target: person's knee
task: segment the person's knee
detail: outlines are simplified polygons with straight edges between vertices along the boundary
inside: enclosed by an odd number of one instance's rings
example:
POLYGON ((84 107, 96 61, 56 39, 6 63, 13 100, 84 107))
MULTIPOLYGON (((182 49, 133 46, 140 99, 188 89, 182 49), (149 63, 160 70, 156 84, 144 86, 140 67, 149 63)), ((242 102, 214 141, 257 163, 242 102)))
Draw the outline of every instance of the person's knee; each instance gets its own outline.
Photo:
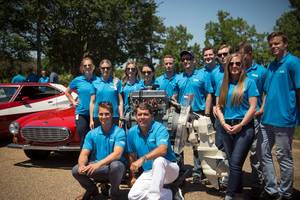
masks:
POLYGON ((156 157, 158 158, 154 159, 153 164, 153 166, 165 166, 166 164, 166 159, 165 158, 160 156, 161 157, 156 157))
POLYGON ((72 169, 72 173, 73 177, 78 177, 79 175, 78 169, 78 165, 75 165, 72 169))
POLYGON ((120 161, 114 161, 110 163, 110 171, 113 172, 124 172, 125 168, 125 165, 120 161))

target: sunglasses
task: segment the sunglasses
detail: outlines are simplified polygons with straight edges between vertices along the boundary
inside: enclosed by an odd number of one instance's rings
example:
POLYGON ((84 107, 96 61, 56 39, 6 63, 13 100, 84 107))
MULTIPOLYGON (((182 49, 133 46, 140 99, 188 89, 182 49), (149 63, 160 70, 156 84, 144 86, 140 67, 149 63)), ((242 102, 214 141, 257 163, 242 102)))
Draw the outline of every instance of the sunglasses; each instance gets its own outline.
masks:
POLYGON ((136 68, 126 68, 126 71, 133 72, 137 71, 136 70, 136 68))
POLYGON ((216 55, 219 57, 223 57, 221 56, 225 57, 230 53, 220 53, 216 55))
POLYGON ((107 70, 107 71, 111 70, 111 67, 100 67, 101 70, 107 70))
POLYGON ((87 67, 92 67, 92 64, 86 64, 82 66, 86 68, 87 67))
POLYGON ((144 75, 148 74, 147 75, 152 73, 152 71, 142 71, 142 74, 144 75))
POLYGON ((233 66, 235 64, 237 66, 241 66, 241 62, 231 62, 230 61, 229 66, 233 66))

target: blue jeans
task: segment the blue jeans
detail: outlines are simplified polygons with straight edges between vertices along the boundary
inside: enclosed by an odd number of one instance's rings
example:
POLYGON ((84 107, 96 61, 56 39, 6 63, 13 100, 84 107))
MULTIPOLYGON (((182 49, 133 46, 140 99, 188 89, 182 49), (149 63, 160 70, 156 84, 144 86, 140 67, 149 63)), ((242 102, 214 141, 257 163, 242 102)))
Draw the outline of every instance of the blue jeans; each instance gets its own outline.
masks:
POLYGON ((253 141, 254 135, 254 126, 253 121, 248 124, 242 128, 242 130, 238 133, 234 135, 228 134, 223 128, 222 131, 223 142, 226 154, 228 158, 229 164, 229 170, 230 170, 229 174, 228 185, 227 189, 226 194, 233 197, 237 194, 242 193, 243 188, 242 175, 242 168, 253 141))
POLYGON ((260 188, 260 187, 263 183, 263 178, 261 165, 260 161, 260 157, 257 150, 258 146, 257 140, 260 133, 261 132, 260 127, 260 117, 254 119, 254 126, 255 134, 253 142, 250 149, 250 156, 249 156, 251 168, 252 169, 251 176, 251 187, 254 188, 260 188))
POLYGON ((88 191, 93 191, 97 188, 96 183, 98 182, 100 183, 109 181, 111 185, 110 193, 113 197, 118 195, 119 190, 119 186, 120 184, 126 169, 124 164, 120 161, 113 161, 108 165, 104 166, 99 169, 95 170, 93 174, 89 175, 83 174, 79 174, 78 171, 78 165, 74 166, 72 170, 72 174, 75 179, 79 182, 82 187, 88 191))
POLYGON ((272 195, 274 194, 278 194, 288 199, 292 198, 294 172, 293 168, 292 147, 292 139, 295 128, 291 128, 275 127, 276 126, 265 125, 261 124, 261 133, 258 138, 259 149, 261 157, 261 162, 262 166, 265 185, 265 191, 272 195), (275 143, 276 147, 276 156, 279 163, 280 171, 280 180, 279 185, 277 184, 276 175, 273 163, 272 154, 272 149, 275 143))
POLYGON ((223 127, 222 126, 218 118, 216 118, 215 121, 214 126, 216 131, 215 138, 215 144, 219 150, 224 151, 224 148, 222 136, 223 135, 222 132, 223 127))
POLYGON ((82 148, 86 134, 88 133, 90 129, 89 124, 90 123, 89 116, 82 115, 78 115, 78 117, 76 113, 75 125, 76 124, 77 133, 79 134, 80 138, 80 148, 82 148))

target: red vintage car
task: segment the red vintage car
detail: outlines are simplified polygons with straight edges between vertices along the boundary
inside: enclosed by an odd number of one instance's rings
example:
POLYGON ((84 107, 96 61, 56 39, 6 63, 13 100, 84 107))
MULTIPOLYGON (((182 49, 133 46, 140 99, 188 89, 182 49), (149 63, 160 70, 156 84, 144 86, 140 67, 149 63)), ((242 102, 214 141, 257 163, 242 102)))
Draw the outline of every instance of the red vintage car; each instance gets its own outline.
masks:
POLYGON ((18 148, 23 149, 27 157, 33 159, 46 159, 49 155, 51 151, 80 151, 80 140, 79 136, 76 131, 74 109, 75 108, 71 107, 66 109, 57 109, 50 111, 45 111, 27 115, 18 119, 11 123, 9 128, 10 132, 13 136, 13 143, 8 146, 14 148, 18 148))
MULTIPOLYGON (((33 83, 28 83, 6 84, 0 84, 0 139, 2 140, 8 138, 9 134, 8 128, 10 123, 15 120, 22 116, 36 112, 47 110, 52 110, 58 108, 65 108, 70 106, 70 103, 67 98, 64 94, 66 88, 62 85, 58 84, 46 83, 33 83)), ((72 94, 75 98, 78 94, 72 94)))

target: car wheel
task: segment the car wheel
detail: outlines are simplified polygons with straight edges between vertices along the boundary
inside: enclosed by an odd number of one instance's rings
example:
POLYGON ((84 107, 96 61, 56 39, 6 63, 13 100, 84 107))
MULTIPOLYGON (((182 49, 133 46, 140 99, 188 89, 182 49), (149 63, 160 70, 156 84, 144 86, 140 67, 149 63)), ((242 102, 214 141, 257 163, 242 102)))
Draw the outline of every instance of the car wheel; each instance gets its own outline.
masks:
POLYGON ((33 160, 43 160, 48 158, 50 154, 50 151, 44 150, 24 150, 25 155, 29 158, 33 160))

